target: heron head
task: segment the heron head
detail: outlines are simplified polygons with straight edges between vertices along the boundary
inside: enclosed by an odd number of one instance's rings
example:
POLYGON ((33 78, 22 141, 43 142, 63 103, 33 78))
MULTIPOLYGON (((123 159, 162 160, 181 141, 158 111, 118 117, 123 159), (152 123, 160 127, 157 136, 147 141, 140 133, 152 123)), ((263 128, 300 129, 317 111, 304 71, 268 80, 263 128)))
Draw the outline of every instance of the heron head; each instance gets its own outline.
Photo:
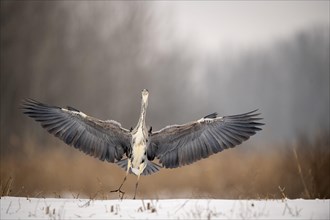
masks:
POLYGON ((146 103, 148 100, 149 93, 147 89, 143 89, 142 92, 142 98, 144 103, 146 103))

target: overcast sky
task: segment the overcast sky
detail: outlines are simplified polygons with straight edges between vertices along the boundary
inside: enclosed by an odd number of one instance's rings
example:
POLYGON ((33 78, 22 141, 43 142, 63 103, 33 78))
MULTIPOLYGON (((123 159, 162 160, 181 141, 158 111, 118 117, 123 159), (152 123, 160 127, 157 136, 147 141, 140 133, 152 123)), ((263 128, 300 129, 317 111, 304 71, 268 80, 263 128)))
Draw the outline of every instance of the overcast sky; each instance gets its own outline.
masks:
POLYGON ((285 37, 305 27, 317 24, 322 24, 329 25, 329 1, 231 1, 178 1, 172 2, 165 1, 154 4, 161 10, 161 14, 173 29, 171 33, 176 40, 187 41, 191 41, 192 45, 196 46, 198 50, 205 50, 207 53, 218 49, 223 46, 229 46, 234 48, 251 46, 255 45, 266 44, 280 38, 285 37))
POLYGON ((257 108, 261 110, 268 126, 264 130, 263 134, 268 133, 281 140, 285 137, 294 137, 294 133, 301 128, 306 133, 314 130, 321 122, 329 127, 329 34, 329 1, 208 1, 161 1, 129 2, 99 1, 95 3, 87 1, 53 1, 52 5, 36 1, 27 4, 20 1, 7 3, 7 12, 0 14, 7 19, 1 19, 3 27, 1 52, 8 55, 1 57, 6 65, 1 74, 6 73, 6 93, 0 92, 7 105, 3 109, 8 115, 2 114, 4 126, 15 124, 20 130, 23 116, 17 107, 22 99, 29 97, 55 105, 71 105, 95 117, 118 120, 126 127, 134 126, 139 110, 139 92, 144 88, 151 90, 149 119, 155 130, 172 123, 184 123, 216 111, 221 115, 236 114, 257 108), (283 50, 277 39, 283 39, 288 50, 283 50), (298 40, 297 31, 307 34, 305 38, 298 40), (327 25, 315 32, 311 27, 321 25, 327 25), (158 45, 167 52, 159 54, 158 45), (269 42, 270 48, 261 48, 269 42), (252 50, 240 51, 247 47, 252 50), (231 57, 232 49, 237 49, 231 57), (310 120, 305 120, 306 114, 310 120))

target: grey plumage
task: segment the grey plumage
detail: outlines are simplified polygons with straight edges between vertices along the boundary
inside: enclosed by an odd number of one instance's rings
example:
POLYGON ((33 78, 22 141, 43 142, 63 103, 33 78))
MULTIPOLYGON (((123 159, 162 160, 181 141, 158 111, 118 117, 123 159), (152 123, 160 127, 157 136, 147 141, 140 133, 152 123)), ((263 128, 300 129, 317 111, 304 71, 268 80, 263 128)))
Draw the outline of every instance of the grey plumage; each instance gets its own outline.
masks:
POLYGON ((162 165, 167 168, 174 168, 190 164, 196 161, 221 151, 225 149, 234 147, 240 144, 261 129, 258 127, 264 124, 255 122, 262 119, 255 117, 259 115, 256 110, 244 114, 221 117, 204 117, 205 120, 197 121, 182 125, 174 125, 166 127, 163 129, 152 134, 150 141, 152 141, 147 151, 148 159, 153 160, 156 156, 162 165))
POLYGON ((122 128, 118 122, 112 121, 103 121, 89 116, 83 117, 77 109, 70 107, 66 110, 55 106, 50 106, 31 99, 28 99, 23 102, 23 113, 26 114, 40 123, 43 128, 69 145, 73 146, 78 149, 89 155, 97 158, 101 160, 106 160, 112 163, 121 160, 125 152, 126 154, 130 145, 130 132, 127 130, 122 128))
POLYGON ((181 125, 174 125, 168 126, 156 132, 152 132, 151 126, 148 131, 145 122, 149 93, 145 88, 142 92, 141 111, 140 117, 136 127, 129 130, 122 127, 120 123, 112 120, 103 121, 89 116, 75 108, 71 107, 63 108, 47 105, 28 98, 24 101, 22 107, 23 113, 29 116, 39 122, 43 128, 69 145, 74 147, 85 153, 103 161, 106 160, 117 165, 126 170, 125 178, 118 189, 110 192, 118 192, 124 194, 121 189, 129 173, 134 173, 137 177, 134 198, 135 198, 140 175, 149 175, 158 172, 162 167, 167 168, 175 168, 190 164, 203 158, 206 158, 223 150, 237 146, 260 130, 263 123, 259 123, 260 119, 257 110, 242 114, 222 117, 217 117, 217 113, 210 114, 196 121, 181 125), (159 165, 153 161, 158 158, 159 165))
MULTIPOLYGON (((175 168, 190 164, 203 158, 206 158, 225 149, 234 147, 240 144, 261 129, 262 123, 257 123, 262 118, 256 118, 260 114, 255 110, 244 114, 220 117, 216 117, 216 112, 206 116, 202 120, 192 122, 182 125, 172 125, 164 128, 151 134, 149 147, 147 149, 147 158, 151 161, 158 157, 160 165, 166 168, 175 168)), ((118 163, 126 154, 127 158, 131 152, 131 135, 129 130, 123 128, 118 122, 110 120, 104 121, 88 116, 83 117, 77 109, 70 107, 66 110, 62 108, 54 106, 50 106, 31 99, 28 99, 23 102, 23 113, 33 118, 38 122, 50 133, 62 140, 67 144, 73 146, 87 154, 112 163, 117 162, 117 164, 126 169, 127 166, 122 166, 123 162, 118 163)), ((141 175, 150 174, 154 172, 146 172, 141 175)))

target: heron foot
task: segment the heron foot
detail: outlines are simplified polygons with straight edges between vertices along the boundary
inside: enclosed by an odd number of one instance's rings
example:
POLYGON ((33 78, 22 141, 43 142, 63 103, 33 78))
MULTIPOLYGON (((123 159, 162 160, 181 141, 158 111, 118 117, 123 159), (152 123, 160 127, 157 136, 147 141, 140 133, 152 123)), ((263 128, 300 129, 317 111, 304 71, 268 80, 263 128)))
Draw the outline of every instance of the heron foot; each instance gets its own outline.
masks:
POLYGON ((120 189, 110 191, 110 193, 117 192, 119 192, 119 198, 122 199, 123 199, 125 192, 123 191, 119 188, 120 189))

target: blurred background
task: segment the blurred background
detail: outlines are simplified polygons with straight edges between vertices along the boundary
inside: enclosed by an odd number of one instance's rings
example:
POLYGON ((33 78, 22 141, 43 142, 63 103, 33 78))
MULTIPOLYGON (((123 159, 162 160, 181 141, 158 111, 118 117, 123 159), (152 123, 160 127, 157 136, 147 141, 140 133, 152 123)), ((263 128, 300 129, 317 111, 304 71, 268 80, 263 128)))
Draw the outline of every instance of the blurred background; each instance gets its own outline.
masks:
MULTIPOLYGON (((173 170, 162 170, 154 175, 141 178, 138 195, 142 198, 330 198, 329 95, 329 1, 246 1, 173 2, 113 1, 1 1, 1 163, 1 195, 24 196, 86 197, 115 198, 119 195, 108 193, 119 186, 125 174, 118 166, 97 160, 69 147, 46 132, 35 122, 21 113, 20 103, 23 98, 32 98, 51 105, 64 106, 70 105, 94 117, 119 121, 126 128, 134 127, 138 121, 141 90, 146 87, 150 93, 147 123, 157 130, 167 125, 183 123, 200 118, 215 111, 222 115, 242 113, 259 108, 266 124, 261 132, 239 146, 188 166, 173 170)), ((136 176, 130 175, 124 187, 125 195, 130 199, 134 191, 136 176)))

